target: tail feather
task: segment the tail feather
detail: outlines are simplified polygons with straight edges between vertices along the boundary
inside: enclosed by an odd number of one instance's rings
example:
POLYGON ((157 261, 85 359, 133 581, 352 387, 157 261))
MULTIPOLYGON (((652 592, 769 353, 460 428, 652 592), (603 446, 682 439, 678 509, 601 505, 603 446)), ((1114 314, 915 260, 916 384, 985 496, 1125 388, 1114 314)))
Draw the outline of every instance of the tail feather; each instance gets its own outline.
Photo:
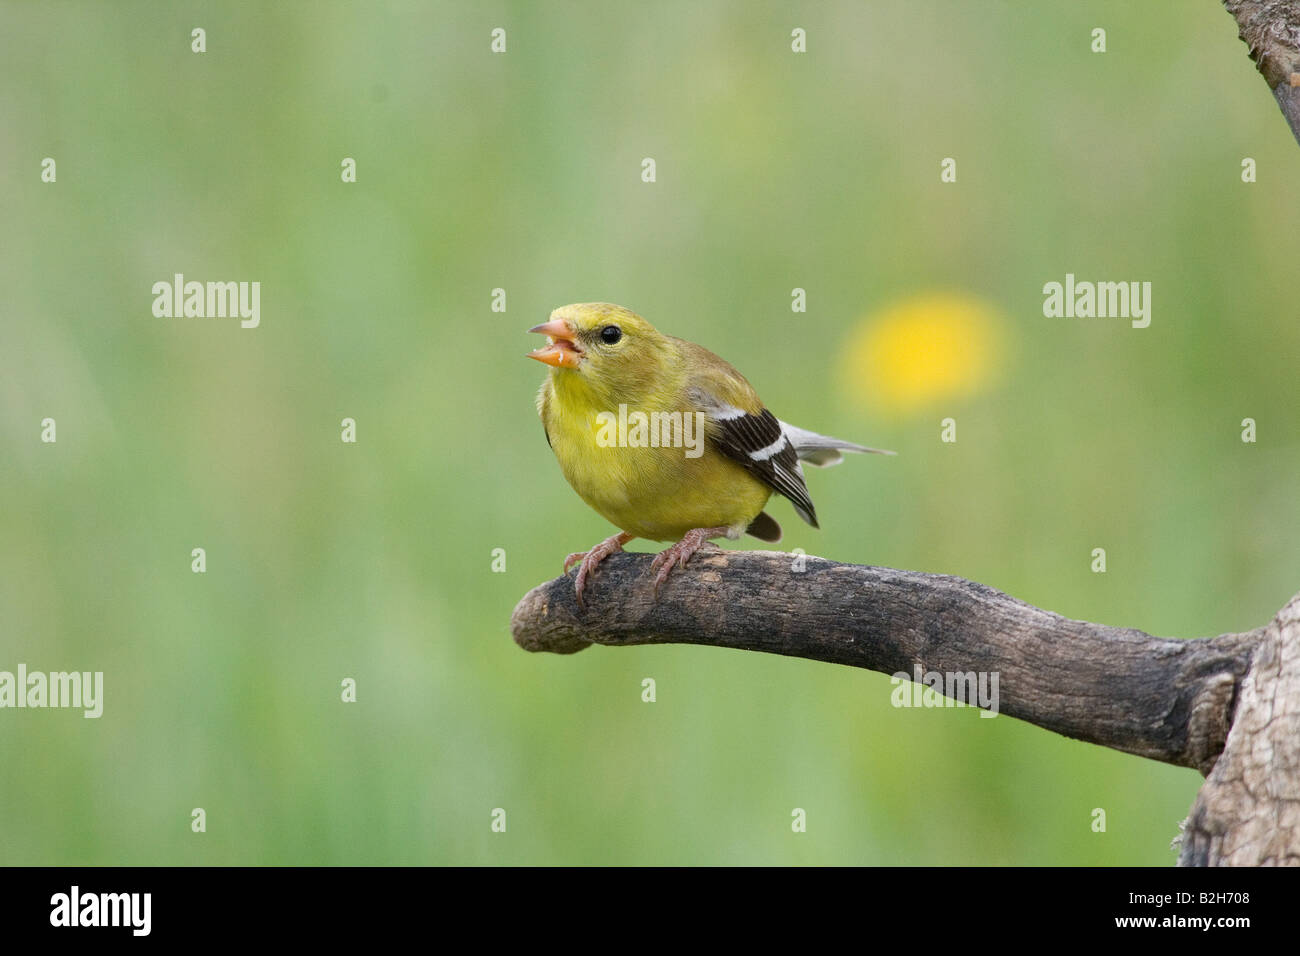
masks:
POLYGON ((752 521, 746 529, 747 533, 761 540, 772 543, 777 542, 782 538, 782 532, 779 523, 765 512, 760 512, 758 516, 752 521))
POLYGON ((891 455, 897 454, 892 451, 867 447, 803 429, 782 421, 781 426, 791 444, 794 448, 799 459, 815 466, 826 467, 840 463, 843 459, 842 451, 891 455))

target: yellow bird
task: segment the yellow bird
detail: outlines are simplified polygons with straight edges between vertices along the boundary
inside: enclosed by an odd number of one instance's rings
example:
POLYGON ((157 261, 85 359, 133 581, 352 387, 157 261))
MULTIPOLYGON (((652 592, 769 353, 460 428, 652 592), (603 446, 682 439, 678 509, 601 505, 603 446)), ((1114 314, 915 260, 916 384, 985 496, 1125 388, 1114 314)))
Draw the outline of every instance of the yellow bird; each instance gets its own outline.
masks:
POLYGON ((724 360, 700 346, 658 332, 645 318, 608 302, 566 305, 551 312, 550 320, 528 331, 546 335, 549 343, 527 355, 552 367, 536 398, 548 441, 567 480, 585 502, 622 531, 587 551, 568 555, 564 569, 581 560, 574 588, 580 604, 586 582, 599 562, 635 538, 677 541, 654 558, 655 591, 710 538, 738 539, 743 531, 769 543, 781 539, 780 525, 762 510, 774 491, 790 499, 798 515, 815 528, 818 524, 799 462, 826 467, 842 461, 842 451, 894 454, 811 432, 780 421, 766 408, 746 379, 724 360))

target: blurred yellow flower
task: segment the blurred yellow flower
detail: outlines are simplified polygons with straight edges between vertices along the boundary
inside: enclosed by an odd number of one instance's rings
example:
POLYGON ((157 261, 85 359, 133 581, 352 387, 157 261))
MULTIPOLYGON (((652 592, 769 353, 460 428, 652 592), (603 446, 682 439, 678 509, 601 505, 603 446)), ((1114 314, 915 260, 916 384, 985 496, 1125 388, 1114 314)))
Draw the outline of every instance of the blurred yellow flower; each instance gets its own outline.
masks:
POLYGON ((840 371, 843 388, 855 403, 886 411, 913 411, 944 399, 974 394, 992 380, 1000 352, 1000 317, 992 306, 966 294, 930 293, 907 298, 861 320, 846 342, 840 371))

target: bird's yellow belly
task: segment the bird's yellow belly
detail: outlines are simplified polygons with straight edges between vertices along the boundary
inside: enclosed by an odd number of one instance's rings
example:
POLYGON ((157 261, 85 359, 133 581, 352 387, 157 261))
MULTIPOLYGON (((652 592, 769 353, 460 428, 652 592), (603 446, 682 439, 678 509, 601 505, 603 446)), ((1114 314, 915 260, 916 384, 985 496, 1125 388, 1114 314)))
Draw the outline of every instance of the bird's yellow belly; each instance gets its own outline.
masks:
POLYGON ((688 457, 686 448, 638 447, 599 447, 592 428, 559 423, 549 436, 566 479, 587 504, 623 531, 648 540, 678 540, 691 529, 726 526, 741 531, 761 512, 771 493, 769 487, 749 474, 740 465, 707 446, 699 457, 688 457))

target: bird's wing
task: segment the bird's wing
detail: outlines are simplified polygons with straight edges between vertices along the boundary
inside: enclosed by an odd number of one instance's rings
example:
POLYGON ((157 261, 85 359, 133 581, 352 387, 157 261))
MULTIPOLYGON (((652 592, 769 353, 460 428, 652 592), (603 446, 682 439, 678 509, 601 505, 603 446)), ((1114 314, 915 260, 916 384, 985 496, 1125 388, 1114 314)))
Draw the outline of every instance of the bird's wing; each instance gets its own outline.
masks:
POLYGON ((717 449, 740 464, 751 474, 790 500, 800 517, 814 527, 818 527, 815 510, 806 486, 795 448, 778 419, 762 405, 749 383, 730 365, 698 346, 690 346, 703 354, 704 361, 690 361, 692 376, 687 388, 687 399, 706 414, 706 435, 717 449))
POLYGON ((712 412, 707 404, 701 403, 712 426, 707 433, 720 451, 738 462, 750 473, 790 500, 799 516, 814 527, 818 527, 814 506, 809 495, 795 449, 775 416, 764 407, 759 414, 752 414, 731 406, 714 406, 712 412))
POLYGON ((546 422, 548 416, 551 387, 549 375, 543 382, 536 396, 536 405, 539 416, 543 424, 544 432, 549 447, 553 447, 546 422))
POLYGON ((794 446, 798 458, 816 466, 825 467, 837 464, 843 461, 842 451, 891 455, 897 454, 891 451, 867 447, 803 429, 782 421, 781 426, 794 446))

